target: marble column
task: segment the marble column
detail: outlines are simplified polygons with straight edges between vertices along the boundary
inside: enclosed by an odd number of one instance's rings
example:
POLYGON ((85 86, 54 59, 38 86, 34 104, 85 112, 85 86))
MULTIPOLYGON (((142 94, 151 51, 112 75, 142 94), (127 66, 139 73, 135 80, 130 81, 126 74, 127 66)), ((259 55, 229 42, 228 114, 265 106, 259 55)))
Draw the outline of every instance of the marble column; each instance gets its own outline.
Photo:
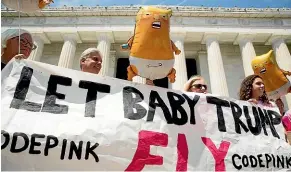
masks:
POLYGON ((254 74, 251 64, 252 59, 256 56, 255 50, 253 45, 252 43, 252 39, 249 37, 246 36, 237 41, 239 41, 239 44, 240 48, 243 64, 243 65, 245 76, 248 76, 254 74))
POLYGON ((97 40, 98 38, 98 43, 97 48, 100 52, 102 57, 102 66, 101 70, 99 74, 107 76, 109 76, 110 70, 110 49, 111 43, 109 37, 109 35, 105 33, 102 33, 98 35, 97 40))
POLYGON ((58 67, 59 66, 67 68, 72 68, 73 63, 75 55, 76 50, 76 46, 77 44, 75 36, 70 34, 65 34, 63 35, 64 39, 64 42, 61 53, 60 58, 58 63, 58 67))
POLYGON ((196 60, 197 68, 197 74, 201 76, 205 79, 206 84, 209 86, 207 90, 210 94, 211 92, 210 82, 209 71, 208 64, 207 55, 206 51, 198 51, 196 60))
POLYGON ((173 83, 169 83, 169 88, 177 90, 182 90, 184 85, 187 81, 188 80, 187 75, 186 61, 184 49, 184 35, 178 35, 172 37, 173 41, 176 46, 181 52, 179 55, 175 55, 175 60, 174 67, 176 71, 176 81, 173 83))
MULTIPOLYGON (((277 38, 272 41, 272 45, 277 62, 280 68, 286 71, 291 71, 291 56, 287 46, 283 38, 277 38)), ((290 93, 285 96, 288 107, 288 109, 291 109, 291 95, 290 93)), ((291 76, 287 76, 289 80, 290 82, 291 80, 291 76)))
POLYGON ((108 76, 113 77, 115 77, 116 73, 117 62, 116 53, 115 51, 111 51, 110 54, 110 65, 109 65, 110 67, 108 76))
POLYGON ((207 34, 206 39, 207 56, 208 62, 209 74, 210 78, 211 88, 212 93, 217 95, 226 96, 228 97, 229 95, 226 78, 225 75, 224 67, 221 53, 220 48, 218 41, 218 36, 214 35, 208 35, 207 34))
POLYGON ((44 45, 44 41, 38 36, 34 36, 36 37, 33 37, 34 43, 37 47, 34 51, 33 49, 28 59, 36 61, 40 61, 41 57, 42 57, 44 45))

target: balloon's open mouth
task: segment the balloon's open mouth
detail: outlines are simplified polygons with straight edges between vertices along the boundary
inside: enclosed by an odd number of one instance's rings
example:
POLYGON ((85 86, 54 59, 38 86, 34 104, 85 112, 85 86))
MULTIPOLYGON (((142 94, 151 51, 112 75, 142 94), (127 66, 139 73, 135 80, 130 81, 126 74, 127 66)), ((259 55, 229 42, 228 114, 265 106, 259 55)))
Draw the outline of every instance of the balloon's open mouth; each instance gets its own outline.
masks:
POLYGON ((162 66, 162 63, 157 64, 159 65, 147 65, 148 68, 153 67, 158 67, 162 66))
POLYGON ((264 69, 261 69, 260 73, 263 74, 266 72, 266 68, 262 68, 264 69))
POLYGON ((161 23, 159 22, 153 22, 152 24, 152 28, 159 29, 161 28, 161 23))

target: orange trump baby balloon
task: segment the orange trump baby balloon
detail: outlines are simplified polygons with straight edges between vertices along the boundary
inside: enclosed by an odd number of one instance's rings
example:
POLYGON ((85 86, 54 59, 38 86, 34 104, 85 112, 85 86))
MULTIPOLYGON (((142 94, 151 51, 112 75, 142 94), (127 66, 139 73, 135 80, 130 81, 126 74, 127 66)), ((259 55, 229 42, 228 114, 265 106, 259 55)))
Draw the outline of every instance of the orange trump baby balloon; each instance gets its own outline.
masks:
POLYGON ((51 2, 55 2, 52 0, 2 0, 2 4, 9 8, 13 9, 17 11, 26 12, 33 12, 38 11, 44 8, 45 8, 45 6, 50 4, 51 2))
POLYGON ((260 56, 256 56, 252 61, 252 67, 254 71, 255 74, 260 76, 263 80, 265 85, 265 89, 269 99, 275 100, 291 92, 291 86, 290 82, 286 76, 291 74, 291 72, 282 70, 278 65, 274 56, 273 51, 274 50, 270 50, 269 52, 260 56))
POLYGON ((134 34, 128 41, 127 44, 123 44, 121 47, 122 50, 130 50, 130 58, 129 56, 130 65, 127 69, 128 75, 128 80, 132 80, 133 77, 137 75, 151 80, 163 78, 168 77, 171 83, 175 82, 175 75, 176 71, 173 67, 174 63, 174 53, 177 55, 181 53, 181 52, 170 39, 170 18, 173 12, 169 9, 162 9, 154 7, 142 7, 139 11, 136 17, 136 22, 134 34))

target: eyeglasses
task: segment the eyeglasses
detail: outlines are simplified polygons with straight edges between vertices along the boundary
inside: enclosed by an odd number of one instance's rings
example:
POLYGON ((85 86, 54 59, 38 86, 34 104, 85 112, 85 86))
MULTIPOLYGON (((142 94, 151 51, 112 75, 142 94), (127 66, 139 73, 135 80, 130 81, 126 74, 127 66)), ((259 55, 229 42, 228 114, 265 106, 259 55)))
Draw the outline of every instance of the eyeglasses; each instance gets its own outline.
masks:
POLYGON ((88 56, 82 59, 85 61, 93 61, 102 63, 102 61, 101 57, 97 56, 88 56))
MULTIPOLYGON (((20 39, 20 44, 21 44, 27 47, 31 48, 31 50, 34 50, 38 47, 34 44, 31 44, 27 39, 21 38, 20 39)), ((19 37, 18 36, 14 38, 11 39, 17 39, 18 41, 19 37)))
POLYGON ((201 90, 203 87, 206 91, 207 89, 207 85, 201 84, 193 84, 192 86, 191 84, 190 90, 192 88, 196 88, 201 90))
POLYGON ((34 50, 38 47, 34 44, 33 43, 32 50, 34 50))

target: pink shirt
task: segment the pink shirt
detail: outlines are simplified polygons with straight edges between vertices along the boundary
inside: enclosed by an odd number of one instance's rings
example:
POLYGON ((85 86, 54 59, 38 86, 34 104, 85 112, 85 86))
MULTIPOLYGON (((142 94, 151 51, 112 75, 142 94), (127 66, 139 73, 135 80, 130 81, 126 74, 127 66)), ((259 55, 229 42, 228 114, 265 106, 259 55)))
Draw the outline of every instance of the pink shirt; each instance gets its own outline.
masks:
POLYGON ((282 118, 282 122, 284 127, 285 127, 286 131, 291 131, 291 110, 288 110, 282 118))

